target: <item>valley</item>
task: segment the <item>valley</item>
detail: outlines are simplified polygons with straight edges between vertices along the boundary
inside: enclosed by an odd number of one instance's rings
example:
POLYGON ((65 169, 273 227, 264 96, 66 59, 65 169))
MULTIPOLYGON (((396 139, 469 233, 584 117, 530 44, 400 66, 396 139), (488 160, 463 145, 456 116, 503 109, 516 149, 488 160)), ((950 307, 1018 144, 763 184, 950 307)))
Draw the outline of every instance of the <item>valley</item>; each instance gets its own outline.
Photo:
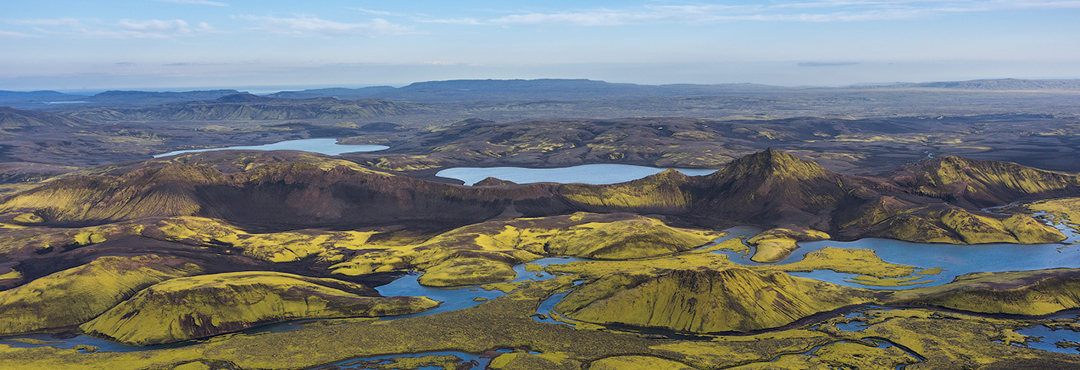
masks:
POLYGON ((448 81, 407 87, 298 91, 259 96, 233 91, 94 95, 82 103, 44 108, 24 98, 0 113, 0 368, 25 369, 805 369, 1070 368, 1080 366, 1080 225, 1080 129, 1072 84, 1054 84, 1052 91, 1018 91, 1014 82, 824 89, 739 86, 641 86, 561 80, 525 82, 448 81), (711 104, 720 101, 746 103, 739 109, 711 104))

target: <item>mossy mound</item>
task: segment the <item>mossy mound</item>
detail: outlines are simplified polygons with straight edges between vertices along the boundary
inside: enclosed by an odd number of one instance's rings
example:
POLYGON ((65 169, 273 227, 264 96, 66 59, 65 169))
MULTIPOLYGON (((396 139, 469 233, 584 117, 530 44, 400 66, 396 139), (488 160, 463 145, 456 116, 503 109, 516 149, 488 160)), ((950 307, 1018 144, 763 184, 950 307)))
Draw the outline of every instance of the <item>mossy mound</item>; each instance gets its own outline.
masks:
POLYGON ((614 356, 591 362, 589 368, 591 370, 689 370, 693 370, 694 368, 679 362, 656 357, 646 356, 614 356))
POLYGON ((1028 315, 1044 315, 1067 309, 1080 308, 1080 269, 1053 269, 1049 270, 968 274, 957 277, 951 284, 935 287, 921 288, 896 292, 887 303, 894 304, 935 306, 974 312, 1028 315))
POLYGON ((42 277, 23 285, 0 293, 0 333, 5 334, 19 333, 81 324, 99 315, 148 286, 173 278, 195 274, 201 270, 198 266, 169 258, 164 258, 154 255, 133 257, 101 257, 87 264, 42 277))
POLYGON ((517 275, 510 264, 483 258, 455 258, 443 262, 427 269, 423 275, 418 278, 420 285, 442 287, 469 285, 475 285, 514 279, 517 275))
POLYGON ((752 237, 747 242, 757 248, 751 260, 761 263, 769 263, 778 262, 784 259, 793 251, 799 247, 795 244, 799 241, 809 241, 830 239, 830 235, 824 232, 805 228, 793 227, 787 228, 776 228, 767 230, 752 237))
POLYGON ((708 243, 721 235, 715 232, 671 227, 656 219, 638 216, 633 216, 625 219, 608 222, 594 222, 573 226, 560 231, 547 243, 546 250, 548 254, 561 255, 595 259, 627 259, 649 257, 685 251, 708 243))
POLYGON ((813 314, 871 301, 876 294, 865 289, 849 288, 814 280, 793 277, 783 272, 758 272, 743 268, 730 268, 718 271, 698 269, 675 270, 657 275, 627 272, 612 274, 578 288, 557 304, 555 309, 571 319, 604 324, 622 324, 701 333, 756 330, 783 326, 813 314))
POLYGON ((145 345, 176 342, 226 333, 264 324, 300 319, 370 316, 387 316, 414 313, 436 307, 439 303, 425 297, 378 297, 374 290, 361 285, 330 279, 323 279, 273 272, 238 272, 173 279, 150 287, 80 327, 89 334, 106 338, 130 345, 145 345))
POLYGON ((512 185, 517 185, 517 183, 511 181, 499 179, 494 177, 487 177, 476 183, 472 186, 491 186, 512 185))

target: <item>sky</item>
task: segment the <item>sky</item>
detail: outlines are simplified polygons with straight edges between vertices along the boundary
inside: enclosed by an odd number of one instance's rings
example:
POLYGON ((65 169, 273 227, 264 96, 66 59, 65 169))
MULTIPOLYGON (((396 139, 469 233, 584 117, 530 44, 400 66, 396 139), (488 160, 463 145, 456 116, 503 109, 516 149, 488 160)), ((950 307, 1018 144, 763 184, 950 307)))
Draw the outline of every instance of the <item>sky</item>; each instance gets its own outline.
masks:
POLYGON ((988 78, 1080 78, 1080 0, 937 0, 613 1, 409 0, 387 1, 345 0, 313 1, 239 0, 0 0, 0 90, 34 90, 89 91, 111 89, 179 90, 209 88, 244 88, 252 92, 305 87, 403 85, 413 82, 451 79, 580 78, 648 84, 683 83, 755 83, 790 86, 966 80, 988 78))

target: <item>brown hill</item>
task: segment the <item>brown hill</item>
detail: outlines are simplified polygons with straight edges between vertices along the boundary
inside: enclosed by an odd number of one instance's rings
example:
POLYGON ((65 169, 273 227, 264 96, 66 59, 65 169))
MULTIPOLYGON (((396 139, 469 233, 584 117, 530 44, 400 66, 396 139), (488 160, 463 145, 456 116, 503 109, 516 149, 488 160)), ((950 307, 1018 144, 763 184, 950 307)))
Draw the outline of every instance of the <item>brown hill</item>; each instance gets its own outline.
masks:
POLYGON ((784 152, 769 149, 736 160, 715 173, 699 180, 696 197, 700 200, 693 203, 693 213, 766 225, 779 225, 796 224, 827 230, 831 229, 831 213, 840 208, 856 205, 877 195, 855 179, 830 171, 811 161, 806 161, 784 152))
POLYGON ((971 163, 970 167, 921 164, 905 167, 897 185, 888 179, 845 176, 781 151, 767 150, 737 160, 710 176, 687 176, 672 170, 626 183, 608 185, 508 184, 496 186, 461 186, 426 181, 373 171, 346 161, 306 157, 302 162, 251 159, 275 154, 244 155, 240 158, 217 158, 215 154, 198 154, 185 157, 186 164, 157 160, 144 163, 145 168, 121 174, 120 170, 61 179, 10 197, 0 204, 0 213, 35 213, 49 224, 94 224, 149 217, 200 216, 224 219, 238 225, 275 228, 376 226, 402 224, 449 229, 510 214, 532 217, 559 215, 580 211, 670 215, 702 225, 751 224, 767 228, 796 227, 820 230, 844 238, 882 236, 922 242, 921 237, 941 236, 939 241, 968 243, 1057 240, 1057 233, 1032 227, 1032 220, 1005 220, 971 206, 1015 200, 1023 196, 1076 194, 1075 177, 1004 163, 945 159, 944 163, 971 163), (958 183, 967 184, 959 191, 946 194, 938 189, 955 189, 958 183), (997 237, 985 239, 982 231, 993 231, 997 237), (941 232, 933 235, 922 231, 933 229, 941 232))
POLYGON ((34 111, 21 110, 8 107, 0 107, 0 129, 5 130, 16 130, 37 127, 83 127, 95 125, 92 121, 77 117, 65 115, 34 111))

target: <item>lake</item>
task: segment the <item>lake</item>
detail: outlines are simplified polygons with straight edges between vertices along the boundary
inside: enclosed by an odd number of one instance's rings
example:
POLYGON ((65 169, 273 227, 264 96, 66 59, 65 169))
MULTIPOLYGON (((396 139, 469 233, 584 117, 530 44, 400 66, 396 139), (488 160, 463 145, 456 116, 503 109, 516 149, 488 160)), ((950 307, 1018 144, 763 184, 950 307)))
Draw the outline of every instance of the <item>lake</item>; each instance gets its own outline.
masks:
POLYGON ((176 151, 155 155, 154 158, 157 158, 182 154, 226 150, 256 150, 261 151, 284 150, 291 150, 311 152, 329 155, 339 155, 344 153, 359 152, 370 152, 388 149, 388 146, 380 145, 345 145, 337 144, 337 139, 329 138, 321 139, 308 139, 284 141, 271 144, 248 146, 236 146, 216 148, 185 150, 176 151))
MULTIPOLYGON (((667 170, 663 168, 618 164, 590 164, 577 166, 556 168, 491 167, 459 167, 444 169, 438 172, 435 176, 461 180, 467 185, 472 185, 488 177, 492 177, 521 184, 544 182, 569 183, 579 183, 599 185, 619 183, 642 178, 667 170)), ((709 175, 717 170, 711 169, 675 169, 689 176, 709 175)))

